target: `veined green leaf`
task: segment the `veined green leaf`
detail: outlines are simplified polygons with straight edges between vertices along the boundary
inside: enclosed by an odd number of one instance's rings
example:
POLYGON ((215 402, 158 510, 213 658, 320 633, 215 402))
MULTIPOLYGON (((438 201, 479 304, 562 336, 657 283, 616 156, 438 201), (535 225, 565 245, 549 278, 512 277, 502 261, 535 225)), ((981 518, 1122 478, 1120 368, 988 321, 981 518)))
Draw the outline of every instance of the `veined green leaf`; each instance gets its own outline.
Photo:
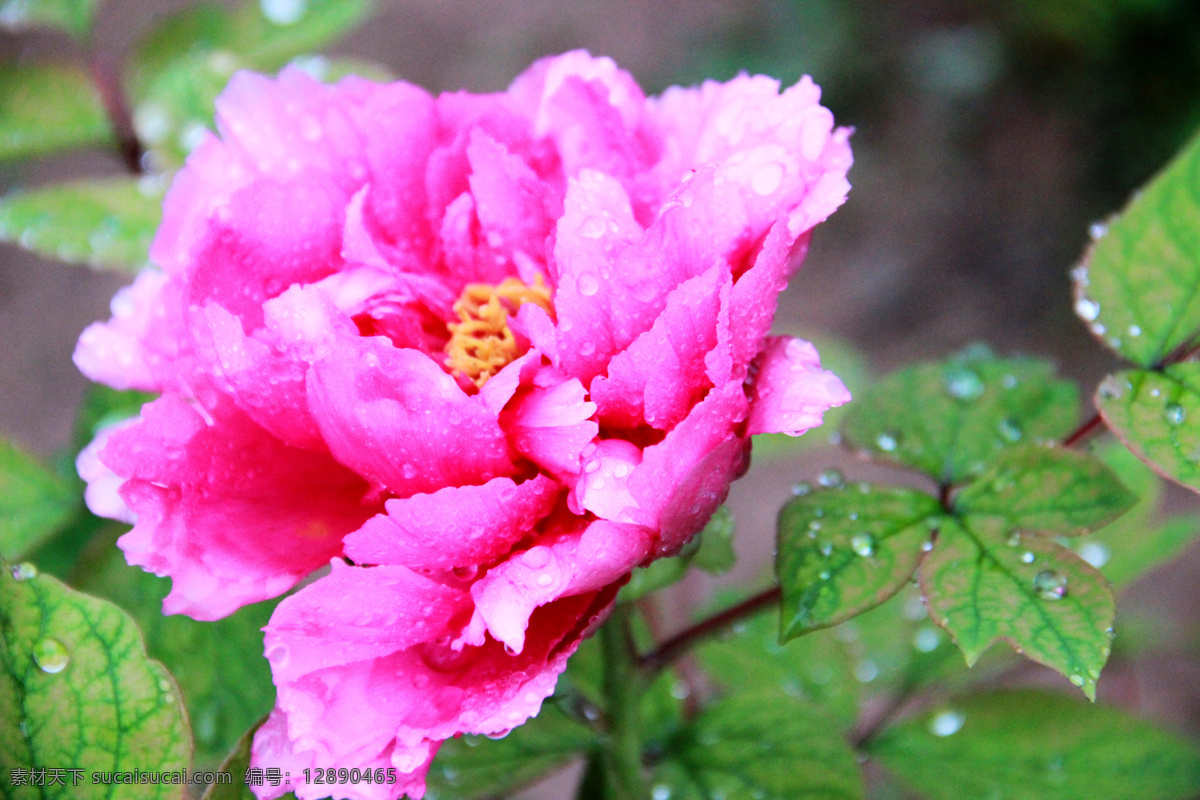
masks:
POLYGON ((1096 232, 1104 232, 1084 256, 1083 264, 1074 273, 1077 313, 1111 348, 1139 366, 1148 367, 1161 363, 1173 351, 1192 340, 1200 329, 1200 138, 1193 139, 1128 205, 1119 216, 1096 232))
POLYGON ((53 474, 32 457, 8 442, 0 439, 0 554, 11 560, 21 559, 48 539, 68 521, 78 508, 80 501, 75 486, 53 474))
POLYGON ((135 273, 148 263, 148 249, 161 217, 162 188, 155 180, 107 179, 82 181, 11 193, 0 200, 0 240, 10 241, 48 258, 135 273))
POLYGON ((1106 424, 1136 455, 1161 474, 1194 491, 1200 491, 1200 363, 1186 362, 1167 367, 1162 371, 1134 370, 1120 372, 1101 383, 1096 396, 1096 404, 1106 424))
POLYGON ((115 546, 116 532, 109 531, 96 539, 74 570, 73 583, 83 590, 118 604, 132 616, 142 629, 147 652, 170 669, 182 690, 195 737, 197 768, 211 768, 225 757, 244 731, 272 708, 276 694, 264 653, 261 629, 266 625, 276 604, 275 600, 244 607, 226 618, 204 623, 182 615, 163 616, 161 604, 170 587, 170 581, 126 564, 122 552, 115 546))
POLYGON ((1078 393, 1073 384, 1055 378, 1052 364, 1034 359, 998 359, 974 350, 944 362, 920 364, 895 373, 872 386, 850 405, 843 428, 846 443, 875 457, 921 470, 941 483, 953 484, 983 472, 1001 451, 1021 443, 1036 443, 1059 439, 1072 429, 1077 419, 1078 393))
POLYGON ((1 0, 0 5, 0 26, 13 30, 20 30, 33 27, 49 27, 58 28, 67 32, 79 39, 85 38, 90 29, 95 9, 99 0, 1 0))
POLYGON ((947 518, 935 547, 923 561, 917 573, 932 618, 952 635, 970 665, 998 640, 1005 639, 1026 656, 1063 674, 1093 700, 1096 682, 1110 652, 1114 602, 1112 590, 1100 573, 1066 548, 1039 536, 1013 534, 1007 525, 995 517, 964 517, 961 525, 947 518))
POLYGON ((1133 507, 1137 498, 1102 461, 1086 453, 1056 448, 1029 446, 1006 451, 998 457, 993 467, 976 481, 962 490, 953 503, 956 513, 1000 519, 1013 531, 1023 529, 1063 535, 1077 535, 1098 528, 1133 507))
MULTIPOLYGON (((190 738, 179 692, 165 667, 147 656, 135 624, 122 610, 104 601, 72 590, 48 575, 39 575, 31 565, 5 566, 0 578, 0 743, 0 773, 7 777, 6 795, 17 800, 85 800, 112 797, 113 786, 90 780, 93 772, 181 771, 190 765, 190 738), (74 786, 68 773, 62 785, 11 787, 13 769, 35 767, 83 768, 85 779, 74 786)), ((181 794, 179 785, 126 784, 122 798, 175 800, 181 794)))
POLYGON ((1187 740, 1112 708, 1084 703, 1061 695, 1030 691, 1008 691, 968 697, 891 729, 870 745, 870 752, 911 789, 930 800, 958 800, 1002 796, 1010 800, 1184 800, 1200 792, 1200 749, 1187 740))
POLYGON ((502 739, 495 740, 479 736, 465 736, 444 742, 428 773, 426 797, 430 800, 471 800, 502 795, 529 783, 570 762, 594 744, 596 735, 588 728, 570 719, 550 703, 546 703, 538 715, 515 729, 502 739))
POLYGON ((819 628, 835 625, 883 602, 902 588, 914 574, 922 554, 922 545, 928 541, 941 509, 936 498, 913 490, 862 486, 816 491, 793 499, 783 507, 779 518, 776 570, 783 593, 780 635, 783 641, 819 628))
MULTIPOLYGON (((0 160, 37 156, 69 148, 108 144, 112 135, 102 102, 88 75, 80 69, 67 65, 43 65, 39 66, 0 66, 0 160)), ((22 0, 8 0, 8 6, 22 0)), ((0 6, 1 19, 6 6, 0 6)))
POLYGON ((654 778, 655 786, 670 790, 667 796, 681 800, 796 800, 852 800, 863 797, 862 781, 855 758, 836 726, 816 707, 780 692, 761 691, 736 694, 713 703, 670 741, 654 778))

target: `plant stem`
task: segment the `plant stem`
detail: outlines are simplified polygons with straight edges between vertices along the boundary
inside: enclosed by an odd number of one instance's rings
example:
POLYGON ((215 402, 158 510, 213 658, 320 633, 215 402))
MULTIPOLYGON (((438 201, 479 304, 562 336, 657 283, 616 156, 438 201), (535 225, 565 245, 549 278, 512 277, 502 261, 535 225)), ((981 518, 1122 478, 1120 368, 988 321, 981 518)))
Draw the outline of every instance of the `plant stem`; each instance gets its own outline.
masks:
POLYGON ((638 665, 649 674, 655 673, 686 653, 698 640, 718 632, 743 618, 776 604, 781 599, 781 588, 776 585, 728 609, 691 626, 660 645, 654 650, 638 659, 638 665))
POLYGON ((629 630, 630 609, 618 604, 611 618, 600 628, 599 635, 604 658, 603 690, 607 715, 607 735, 604 742, 604 758, 610 780, 612 800, 647 800, 649 793, 642 766, 639 710, 644 683, 638 671, 629 630))
POLYGON ((140 175, 144 173, 142 162, 144 150, 136 134, 129 102, 116 69, 99 56, 93 56, 89 61, 89 68, 107 114, 115 138, 118 151, 127 170, 134 175, 140 175))
POLYGON ((1062 447, 1073 447, 1101 426, 1102 422, 1100 415, 1096 413, 1082 424, 1062 441, 1062 447))

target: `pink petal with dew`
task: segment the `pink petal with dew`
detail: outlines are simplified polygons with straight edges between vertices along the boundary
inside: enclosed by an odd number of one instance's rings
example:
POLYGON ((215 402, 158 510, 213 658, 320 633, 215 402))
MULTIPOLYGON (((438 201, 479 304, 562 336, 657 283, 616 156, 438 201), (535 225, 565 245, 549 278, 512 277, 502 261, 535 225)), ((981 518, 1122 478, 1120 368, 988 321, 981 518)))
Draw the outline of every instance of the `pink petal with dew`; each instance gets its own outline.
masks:
MULTIPOLYGON (((290 775, 289 782, 275 788, 268 783, 250 788, 259 800, 273 800, 292 790, 298 800, 322 800, 329 797, 331 787, 327 784, 309 784, 304 781, 305 770, 314 775, 317 768, 330 766, 316 762, 313 751, 297 748, 288 736, 286 716, 276 708, 255 734, 251 754, 251 764, 280 769, 286 775, 290 775)), ((419 767, 413 765, 411 756, 404 759, 404 769, 397 768, 390 751, 386 750, 373 759, 354 765, 362 771, 384 769, 385 782, 339 784, 336 789, 339 800, 398 800, 402 797, 419 798, 423 796, 425 787, 424 776, 436 753, 436 746, 428 745, 419 767), (389 768, 395 769, 396 783, 386 783, 389 768)))
POLYGON ((548 215, 554 204, 543 180, 523 161, 481 130, 476 129, 471 133, 467 153, 471 168, 469 182, 484 240, 494 249, 525 254, 526 259, 544 265, 546 258, 546 240, 553 227, 553 219, 548 215))
POLYGON ((466 395, 453 379, 427 356, 412 349, 399 350, 377 337, 349 342, 314 365, 308 376, 309 404, 335 459, 401 497, 432 492, 447 486, 478 485, 494 477, 516 473, 496 416, 477 400, 466 395))
POLYGON ((430 494, 421 494, 386 501, 387 513, 371 519, 360 529, 345 539, 345 553, 357 563, 402 565, 416 569, 437 570, 488 564, 508 552, 514 544, 532 533, 537 523, 548 515, 556 503, 561 488, 552 480, 541 475, 518 484, 508 477, 496 478, 481 486, 446 487, 430 494))
POLYGON ((123 428, 137 423, 135 419, 100 429, 94 440, 81 450, 76 460, 76 469, 78 474, 87 484, 84 495, 85 502, 89 510, 97 516, 109 518, 132 524, 136 523, 136 515, 128 507, 119 492, 124 480, 100 461, 99 454, 107 444, 110 435, 123 428))
POLYGON ((619 582, 653 551, 654 532, 639 526, 596 520, 580 531, 548 534, 532 547, 497 566, 470 588, 476 604, 473 627, 484 626, 491 635, 516 653, 522 652, 531 616, 535 609, 562 598, 594 591, 619 582))
POLYGON ((325 455, 292 448, 275 439, 233 408, 225 409, 210 426, 191 406, 173 394, 143 406, 141 421, 112 433, 99 459, 126 480, 120 495, 137 517, 137 525, 118 542, 130 563, 173 579, 172 591, 164 601, 164 613, 183 613, 198 619, 218 619, 246 604, 277 596, 341 551, 342 536, 356 529, 380 507, 362 502, 369 485, 325 455))
POLYGON ((589 390, 600 410, 600 417, 605 425, 633 429, 645 424, 667 431, 681 420, 711 387, 707 374, 705 356, 717 346, 718 324, 723 295, 728 300, 730 277, 728 266, 716 265, 703 274, 686 281, 669 295, 665 309, 650 329, 610 362, 607 373, 594 379, 589 390))
POLYGON ((782 432, 795 437, 821 424, 824 411, 847 402, 852 398, 843 383, 831 372, 821 369, 819 356, 814 346, 806 341, 789 337, 770 337, 755 363, 756 371, 747 434, 782 432))
POLYGON ((587 393, 579 381, 573 378, 547 387, 536 387, 518 396, 500 416, 501 423, 515 449, 540 467, 557 476, 577 475, 580 468, 580 455, 583 449, 598 434, 599 426, 592 418, 596 412, 596 405, 586 399, 587 393))
POLYGON ((177 369, 182 365, 175 362, 179 354, 179 345, 168 318, 177 295, 177 288, 166 289, 167 276, 155 269, 144 269, 132 284, 118 291, 111 302, 112 318, 106 323, 92 323, 80 336, 73 357, 76 366, 90 379, 123 390, 161 391, 176 384, 177 369))

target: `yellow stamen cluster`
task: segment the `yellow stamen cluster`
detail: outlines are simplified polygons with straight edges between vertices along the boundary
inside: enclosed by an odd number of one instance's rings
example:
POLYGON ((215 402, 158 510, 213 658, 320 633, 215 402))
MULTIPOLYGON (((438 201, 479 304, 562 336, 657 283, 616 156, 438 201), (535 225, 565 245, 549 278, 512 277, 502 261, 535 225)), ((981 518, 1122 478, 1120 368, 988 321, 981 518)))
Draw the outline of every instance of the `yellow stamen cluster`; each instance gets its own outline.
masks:
POLYGON ((539 274, 532 287, 511 276, 496 286, 485 284, 469 284, 452 307, 460 322, 448 324, 450 339, 446 346, 446 365, 453 373, 467 376, 479 387, 520 355, 514 335, 507 323, 509 316, 525 303, 536 303, 553 317, 554 313, 549 290, 539 274))

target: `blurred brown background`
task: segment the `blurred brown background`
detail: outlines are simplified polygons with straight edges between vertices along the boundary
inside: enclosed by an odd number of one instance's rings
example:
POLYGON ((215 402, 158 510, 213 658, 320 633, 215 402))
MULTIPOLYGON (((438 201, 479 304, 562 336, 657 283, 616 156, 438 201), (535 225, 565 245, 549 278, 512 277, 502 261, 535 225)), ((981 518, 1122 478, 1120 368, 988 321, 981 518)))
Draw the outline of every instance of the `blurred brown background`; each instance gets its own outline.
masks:
MULTIPOLYGON (((842 0, 458 0, 451 2, 380 0, 377 16, 333 50, 381 62, 399 77, 436 90, 499 90, 536 57, 577 47, 612 56, 652 93, 674 83, 730 77, 738 71, 767 72, 788 83, 812 73, 840 123, 855 126, 851 201, 818 231, 808 262, 781 302, 777 328, 839 338, 860 351, 877 374, 914 359, 943 356, 977 340, 1002 352, 1047 355, 1085 385, 1085 395, 1114 361, 1072 317, 1067 272, 1086 244, 1088 224, 1118 209, 1129 192, 1156 170, 1200 123, 1200 7, 1190 0, 842 0)), ((7 246, 0 251, 0 432, 46 457, 68 442, 72 416, 85 382, 69 361, 75 339, 86 324, 107 315, 107 301, 124 280, 77 267, 45 262, 7 246)), ((1122 606, 1126 618, 1170 620, 1156 646, 1135 664, 1116 664, 1101 683, 1102 694, 1196 731, 1200 717, 1200 662, 1196 658, 1200 555, 1194 550, 1180 562, 1136 586, 1122 606)), ((771 558, 773 517, 792 484, 835 462, 853 476, 867 476, 866 468, 831 450, 792 461, 757 464, 731 495, 743 561, 726 583, 759 574, 771 558)), ((111 0, 99 12, 97 48, 116 57, 158 18, 187 4, 183 1, 111 0)), ((115 155, 95 153, 0 168, 0 189, 59 177, 121 172, 115 155)), ((0 59, 10 61, 71 52, 64 41, 46 34, 0 34, 0 59)), ((674 623, 711 590, 710 579, 692 579, 671 594, 674 623)), ((1194 506, 1190 494, 1171 495, 1177 508, 1194 506)))

